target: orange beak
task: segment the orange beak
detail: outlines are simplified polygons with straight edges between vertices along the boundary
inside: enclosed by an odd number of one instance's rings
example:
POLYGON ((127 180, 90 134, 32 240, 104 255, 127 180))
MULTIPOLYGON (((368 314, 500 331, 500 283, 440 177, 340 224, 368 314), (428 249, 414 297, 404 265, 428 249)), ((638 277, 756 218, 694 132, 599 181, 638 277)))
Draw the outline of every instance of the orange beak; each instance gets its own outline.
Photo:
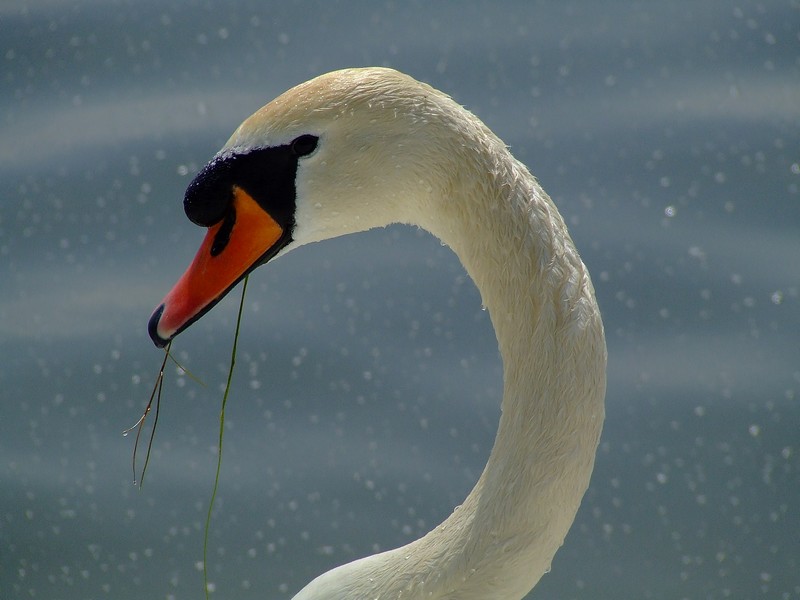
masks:
POLYGON ((222 221, 210 227, 193 261, 150 318, 148 330, 156 346, 163 347, 180 332, 202 316, 226 295, 241 279, 262 262, 263 258, 278 250, 286 232, 248 193, 235 185, 231 211, 222 221))

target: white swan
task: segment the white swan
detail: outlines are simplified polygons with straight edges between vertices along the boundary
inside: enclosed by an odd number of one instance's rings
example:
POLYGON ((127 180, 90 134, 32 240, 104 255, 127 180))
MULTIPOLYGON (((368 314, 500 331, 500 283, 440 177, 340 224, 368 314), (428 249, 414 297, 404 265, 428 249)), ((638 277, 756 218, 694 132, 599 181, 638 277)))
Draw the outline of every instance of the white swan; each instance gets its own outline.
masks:
POLYGON ((433 233, 454 250, 477 285, 492 319, 504 364, 504 392, 499 430, 485 470, 464 503, 430 533, 406 546, 351 562, 315 578, 294 599, 514 599, 523 597, 545 573, 571 525, 589 481, 604 416, 606 350, 603 329, 590 278, 552 201, 525 167, 480 120, 440 92, 392 69, 370 68, 331 72, 291 89, 248 118, 188 188, 184 204, 189 219, 210 229, 191 266, 152 316, 148 331, 160 347, 207 311, 251 269, 302 244, 396 222, 416 224, 433 233))

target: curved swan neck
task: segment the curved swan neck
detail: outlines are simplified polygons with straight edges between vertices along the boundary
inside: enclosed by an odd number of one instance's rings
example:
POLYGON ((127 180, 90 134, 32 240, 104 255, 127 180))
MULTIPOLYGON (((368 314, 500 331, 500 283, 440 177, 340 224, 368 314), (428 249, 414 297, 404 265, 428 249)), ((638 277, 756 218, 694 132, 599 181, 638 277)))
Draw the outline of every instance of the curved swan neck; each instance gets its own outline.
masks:
POLYGON ((466 129, 461 123, 446 164, 432 166, 438 178, 428 187, 435 192, 417 199, 417 224, 431 231, 454 250, 477 285, 493 321, 504 365, 504 394, 498 436, 484 472, 464 503, 442 524, 422 538, 406 546, 345 565, 320 576, 295 596, 296 600, 327 598, 392 598, 510 599, 523 597, 545 572, 570 526, 589 481, 602 424, 605 387, 605 342, 591 282, 554 205, 532 176, 476 118, 459 108, 459 118, 468 121, 466 129))
POLYGON ((461 166, 473 174, 463 173, 459 203, 469 207, 469 213, 439 235, 453 248, 478 287, 493 322, 504 366, 504 391, 501 417, 495 444, 481 478, 460 509, 447 520, 441 538, 433 543, 461 549, 462 558, 451 562, 454 579, 440 591, 443 598, 522 598, 550 567, 550 563, 574 519, 591 474, 604 416, 606 353, 602 325, 588 272, 580 259, 558 210, 530 173, 493 136, 479 145, 482 156, 461 166), (482 574, 459 583, 457 577, 474 572, 482 574))

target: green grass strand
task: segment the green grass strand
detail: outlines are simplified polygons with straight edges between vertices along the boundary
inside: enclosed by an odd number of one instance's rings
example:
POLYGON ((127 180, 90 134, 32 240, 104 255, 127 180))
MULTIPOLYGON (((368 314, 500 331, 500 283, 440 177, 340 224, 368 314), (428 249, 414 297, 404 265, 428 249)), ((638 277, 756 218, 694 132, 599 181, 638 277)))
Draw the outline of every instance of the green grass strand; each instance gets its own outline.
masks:
POLYGON ((236 354, 246 291, 249 276, 245 276, 237 319, 229 369, 226 386, 223 396, 219 420, 219 429, 218 452, 215 480, 205 523, 203 549, 203 577, 205 596, 206 600, 209 600, 208 566, 208 541, 213 508, 218 490, 222 459, 224 425, 226 404, 229 395, 236 358, 236 354))

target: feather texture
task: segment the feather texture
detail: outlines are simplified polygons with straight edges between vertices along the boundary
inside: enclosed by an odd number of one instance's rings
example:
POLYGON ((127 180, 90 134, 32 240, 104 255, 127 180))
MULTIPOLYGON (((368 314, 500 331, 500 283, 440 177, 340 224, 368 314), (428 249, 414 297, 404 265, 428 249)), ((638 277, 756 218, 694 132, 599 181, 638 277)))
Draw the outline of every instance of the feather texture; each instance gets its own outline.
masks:
POLYGON ((293 88, 254 114, 238 128, 220 154, 245 153, 257 148, 285 144, 304 133, 319 136, 319 148, 299 164, 296 181, 297 202, 293 240, 280 254, 300 245, 396 222, 410 223, 427 229, 455 251, 479 289, 495 329, 504 366, 504 394, 497 438, 485 469, 464 503, 430 533, 406 546, 349 563, 318 577, 295 596, 296 600, 339 599, 511 599, 523 597, 545 573, 571 525, 590 478, 604 415, 606 350, 601 319, 588 272, 581 261, 558 210, 528 170, 479 119, 441 92, 390 69, 370 68, 332 72, 293 88))

